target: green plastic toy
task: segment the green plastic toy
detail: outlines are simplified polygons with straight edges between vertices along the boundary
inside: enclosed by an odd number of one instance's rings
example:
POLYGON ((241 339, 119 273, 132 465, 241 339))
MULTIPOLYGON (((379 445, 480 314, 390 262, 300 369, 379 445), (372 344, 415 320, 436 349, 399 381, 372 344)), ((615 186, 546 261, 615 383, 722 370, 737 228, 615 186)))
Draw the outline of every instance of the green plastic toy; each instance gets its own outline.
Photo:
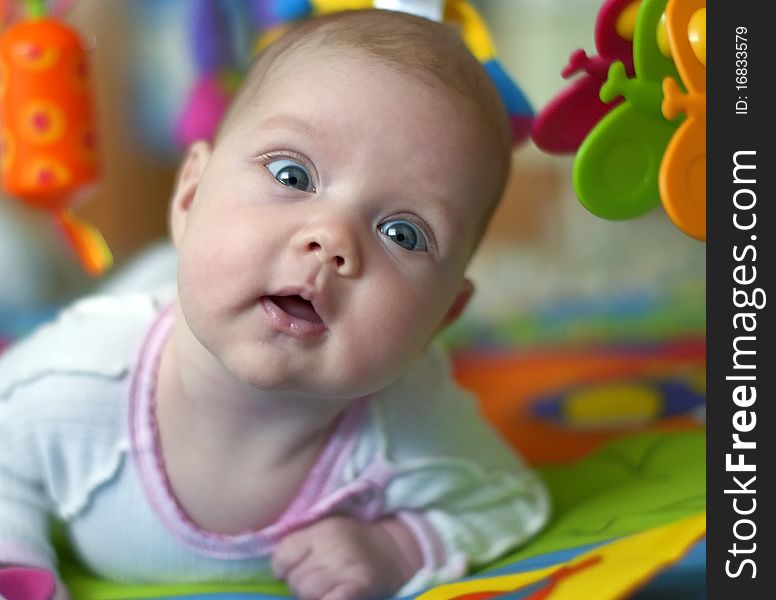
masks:
POLYGON ((643 0, 638 12, 633 43, 635 77, 628 79, 623 63, 618 61, 612 64, 606 81, 600 91, 600 98, 607 103, 621 95, 626 100, 600 120, 584 140, 575 158, 572 174, 574 189, 581 204, 596 216, 616 220, 638 217, 659 205, 658 176, 663 154, 681 119, 668 122, 660 111, 663 98, 662 82, 665 77, 679 78, 667 46, 658 43, 665 31, 665 25, 662 18, 668 0, 643 0))

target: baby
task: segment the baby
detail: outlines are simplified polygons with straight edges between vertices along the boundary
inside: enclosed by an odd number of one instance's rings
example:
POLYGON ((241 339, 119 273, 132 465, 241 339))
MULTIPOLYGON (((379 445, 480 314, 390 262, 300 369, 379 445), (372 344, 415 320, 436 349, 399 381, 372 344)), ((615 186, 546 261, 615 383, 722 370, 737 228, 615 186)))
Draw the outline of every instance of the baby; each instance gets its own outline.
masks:
MULTIPOLYGON (((239 581, 275 575, 301 599, 350 600, 406 595, 464 575, 469 567, 485 564, 534 535, 548 519, 548 499, 543 485, 480 419, 474 401, 453 383, 449 368, 430 340, 462 312, 474 289, 463 274, 503 191, 510 163, 510 137, 503 106, 483 69, 448 27, 418 17, 387 11, 354 11, 305 22, 276 42, 255 62, 212 144, 193 143, 183 161, 171 200, 171 233, 179 255, 176 293, 85 299, 6 353, 0 367, 0 564, 56 570, 55 557, 47 536, 47 518, 61 519, 77 556, 99 576, 125 582, 239 581)), ((60 583, 55 598, 67 597, 60 583)))

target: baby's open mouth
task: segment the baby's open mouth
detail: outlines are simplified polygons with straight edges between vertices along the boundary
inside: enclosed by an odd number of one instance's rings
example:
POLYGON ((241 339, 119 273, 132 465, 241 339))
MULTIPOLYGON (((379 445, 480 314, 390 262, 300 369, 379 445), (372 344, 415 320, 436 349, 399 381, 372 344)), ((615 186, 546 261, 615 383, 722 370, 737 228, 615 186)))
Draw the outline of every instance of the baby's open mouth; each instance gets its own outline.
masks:
POLYGON ((281 296, 273 295, 266 297, 270 300, 279 308, 290 316, 307 321, 311 323, 323 325, 323 321, 316 311, 311 302, 298 295, 281 296))

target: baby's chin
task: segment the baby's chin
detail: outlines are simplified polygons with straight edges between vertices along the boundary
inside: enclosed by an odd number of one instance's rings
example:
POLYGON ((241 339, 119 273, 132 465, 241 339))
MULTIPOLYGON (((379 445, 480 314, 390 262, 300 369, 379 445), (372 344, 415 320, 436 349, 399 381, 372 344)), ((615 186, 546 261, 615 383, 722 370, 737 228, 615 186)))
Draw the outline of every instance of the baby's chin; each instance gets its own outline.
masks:
POLYGON ((224 361, 224 366, 236 379, 260 392, 281 396, 290 400, 330 402, 344 405, 353 400, 373 394, 398 376, 381 376, 374 372, 359 375, 345 368, 331 372, 321 370, 290 368, 288 364, 278 361, 274 364, 268 364, 268 360, 257 364, 253 361, 230 360, 227 356, 224 361))
POLYGON ((260 341, 251 337, 233 335, 202 341, 211 355, 216 357, 231 378, 258 391, 291 398, 333 401, 347 401, 371 395, 400 378, 412 361, 425 350, 419 339, 412 344, 405 343, 389 352, 386 348, 366 348, 363 339, 351 344, 337 343, 336 336, 324 344, 306 348, 297 348, 295 344, 276 343, 274 339, 260 341))

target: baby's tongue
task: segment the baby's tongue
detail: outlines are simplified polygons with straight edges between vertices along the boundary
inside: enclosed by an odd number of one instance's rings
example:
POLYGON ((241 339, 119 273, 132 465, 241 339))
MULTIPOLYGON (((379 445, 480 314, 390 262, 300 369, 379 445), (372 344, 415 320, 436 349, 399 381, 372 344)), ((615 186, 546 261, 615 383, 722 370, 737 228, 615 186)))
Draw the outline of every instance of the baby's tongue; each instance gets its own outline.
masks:
POLYGON ((323 323, 310 302, 297 295, 293 296, 273 296, 272 299, 275 304, 284 311, 294 317, 299 318, 314 323, 323 323))

